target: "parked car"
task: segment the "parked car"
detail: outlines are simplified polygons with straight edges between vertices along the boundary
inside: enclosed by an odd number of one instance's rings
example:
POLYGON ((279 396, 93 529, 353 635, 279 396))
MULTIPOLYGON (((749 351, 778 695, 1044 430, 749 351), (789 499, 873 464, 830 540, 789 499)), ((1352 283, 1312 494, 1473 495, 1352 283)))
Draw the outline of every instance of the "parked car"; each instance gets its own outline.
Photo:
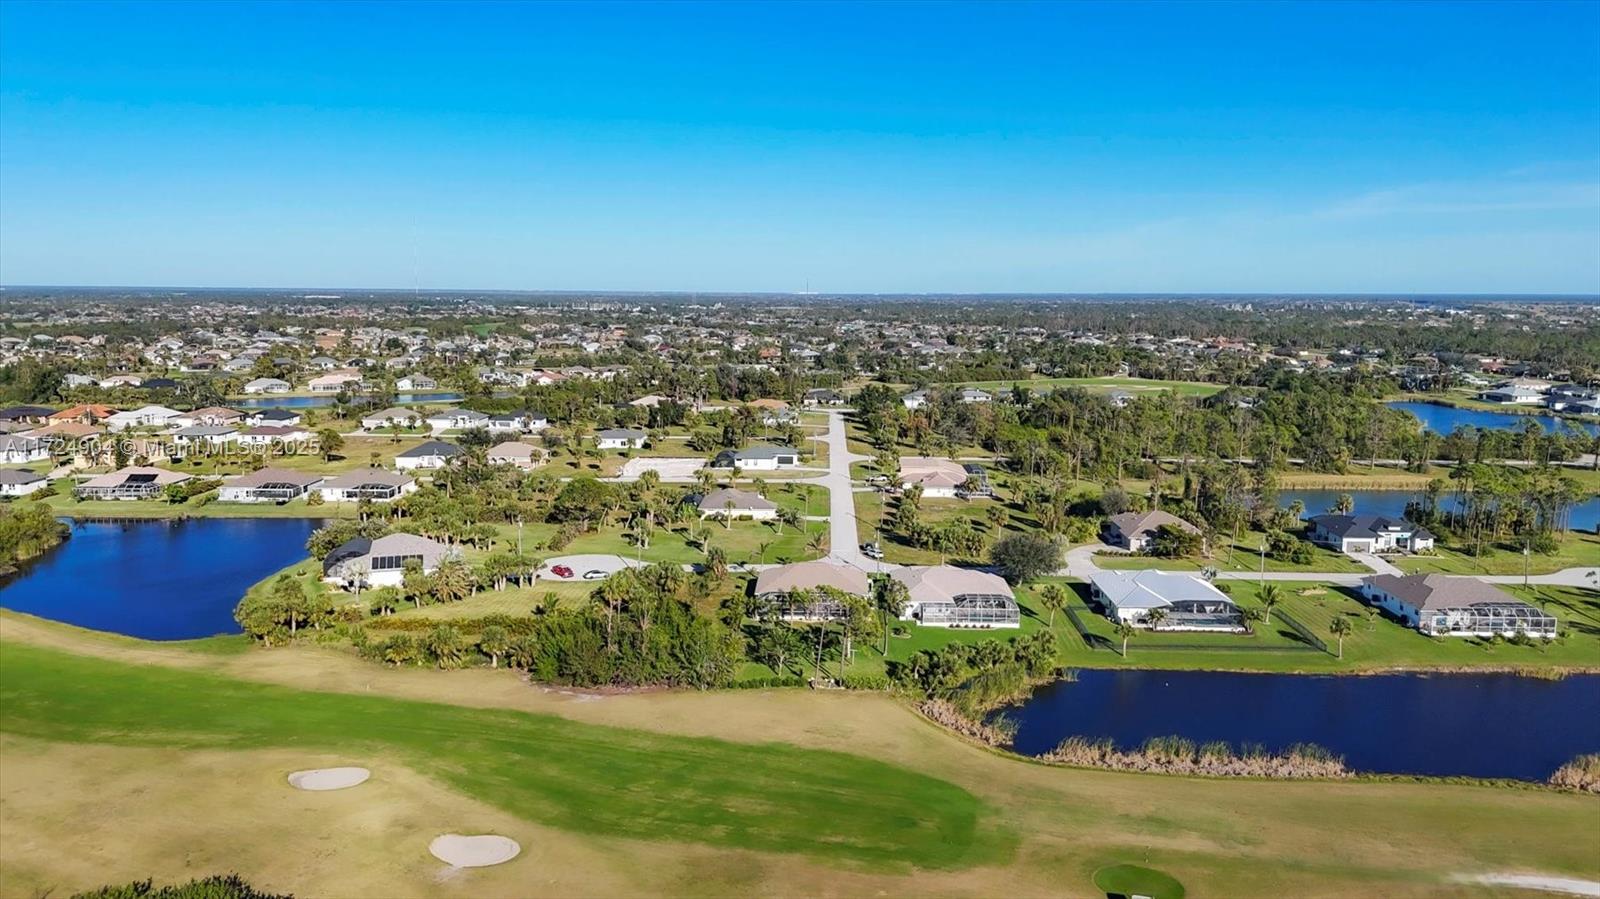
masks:
POLYGON ((559 578, 567 579, 573 577, 574 573, 573 569, 565 565, 555 565, 550 569, 552 574, 559 578))
POLYGON ((861 546, 861 552, 869 558, 876 560, 882 560, 884 556, 883 550, 879 544, 875 542, 869 542, 861 546))
POLYGON ((583 579, 588 580, 599 580, 604 579, 610 576, 611 572, 598 569, 593 569, 583 573, 583 579))

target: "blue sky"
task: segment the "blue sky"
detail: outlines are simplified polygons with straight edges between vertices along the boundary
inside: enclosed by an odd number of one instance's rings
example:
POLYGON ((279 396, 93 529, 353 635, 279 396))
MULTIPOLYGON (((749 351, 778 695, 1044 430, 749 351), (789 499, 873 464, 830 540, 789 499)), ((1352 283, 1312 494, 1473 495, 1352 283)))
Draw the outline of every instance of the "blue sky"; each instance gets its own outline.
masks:
POLYGON ((0 2, 0 282, 13 284, 835 291, 1600 292, 1600 4, 714 4, 36 4, 0 2))

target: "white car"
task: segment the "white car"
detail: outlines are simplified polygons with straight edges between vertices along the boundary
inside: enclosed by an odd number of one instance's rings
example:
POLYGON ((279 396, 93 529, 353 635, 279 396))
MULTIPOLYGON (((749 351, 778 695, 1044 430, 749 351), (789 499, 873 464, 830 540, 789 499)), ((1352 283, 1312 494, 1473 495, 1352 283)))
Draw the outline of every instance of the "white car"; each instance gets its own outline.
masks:
POLYGON ((598 569, 593 569, 585 572, 581 577, 585 580, 601 580, 609 577, 612 572, 598 569))

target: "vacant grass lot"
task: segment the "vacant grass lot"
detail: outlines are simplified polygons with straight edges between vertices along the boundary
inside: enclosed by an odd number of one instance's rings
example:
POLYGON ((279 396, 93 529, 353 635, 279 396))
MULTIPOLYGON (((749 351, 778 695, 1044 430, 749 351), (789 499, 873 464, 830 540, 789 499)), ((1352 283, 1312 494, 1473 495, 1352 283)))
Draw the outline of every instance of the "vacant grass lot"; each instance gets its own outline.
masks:
POLYGON ((0 894, 61 893, 148 876, 165 883, 210 871, 237 870, 260 887, 302 895, 483 896, 530 895, 1094 895, 1093 875, 1109 865, 1136 863, 1160 868, 1200 897, 1499 895, 1452 882, 1457 872, 1513 870, 1596 878, 1600 865, 1583 834, 1593 828, 1594 799, 1539 790, 1399 782, 1282 782, 1185 778, 1053 768, 980 750, 928 725, 883 695, 800 690, 644 693, 603 697, 529 688, 510 672, 383 669, 323 646, 220 654, 93 634, 0 612, 0 800, 0 894), (426 841, 444 831, 505 833, 523 843, 523 855, 507 865, 441 877, 426 841), (328 764, 368 764, 375 778, 356 790, 301 794, 282 783, 290 769, 328 764))
POLYGON ((1421 573, 1516 575, 1526 572, 1534 574, 1551 572, 1573 567, 1600 567, 1600 535, 1583 532, 1570 532, 1561 539, 1558 552, 1552 554, 1532 553, 1525 557, 1517 546, 1497 546, 1482 555, 1475 556, 1446 547, 1436 547, 1432 553, 1395 559, 1395 564, 1408 574, 1421 573))
POLYGON ((1096 554, 1096 564, 1107 569, 1152 569, 1197 571, 1209 567, 1228 572, 1251 572, 1261 570, 1264 563, 1266 572, 1329 572, 1370 573, 1370 569, 1344 554, 1313 545, 1311 562, 1302 565, 1266 556, 1263 561, 1260 549, 1265 539, 1265 533, 1253 530, 1241 534, 1237 540, 1224 536, 1210 559, 1191 557, 1171 559, 1148 556, 1106 553, 1096 554))
MULTIPOLYGON (((918 504, 920 520, 931 527, 938 527, 960 518, 968 519, 989 545, 1007 532, 1020 532, 1036 529, 1036 522, 1017 505, 1009 500, 1010 492, 997 485, 995 498, 975 500, 924 498, 918 504), (998 529, 988 518, 994 508, 1003 509, 1007 516, 1004 525, 998 529)), ((982 558, 965 559, 941 556, 938 550, 913 546, 893 531, 892 522, 896 500, 888 494, 875 491, 853 493, 860 539, 865 542, 877 539, 881 527, 881 542, 887 562, 897 564, 940 564, 944 561, 982 563, 982 558)))
POLYGON ((1096 378, 1047 378, 1042 377, 1023 380, 1008 380, 961 382, 947 385, 953 387, 976 387, 991 392, 1011 390, 1017 384, 1037 392, 1068 387, 1081 387, 1097 393, 1118 389, 1136 393, 1154 393, 1173 391, 1185 396, 1205 397, 1221 392, 1225 386, 1211 383, 1137 378, 1102 377, 1096 378))

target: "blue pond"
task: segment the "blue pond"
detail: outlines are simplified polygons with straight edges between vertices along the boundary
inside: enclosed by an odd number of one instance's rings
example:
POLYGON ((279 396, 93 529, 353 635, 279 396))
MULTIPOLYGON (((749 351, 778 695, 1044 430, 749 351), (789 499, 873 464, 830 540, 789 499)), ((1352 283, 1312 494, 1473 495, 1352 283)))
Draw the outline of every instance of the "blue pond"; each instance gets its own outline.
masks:
POLYGON ((75 523, 71 538, 0 587, 0 606, 88 628, 156 640, 189 639, 239 631, 231 612, 248 587, 275 571, 306 557, 305 540, 322 521, 307 519, 242 519, 200 518, 183 521, 132 521, 75 523))
MULTIPOLYGON (((296 409, 328 407, 334 404, 335 396, 285 396, 277 397, 265 396, 232 401, 230 405, 237 409, 276 408, 296 409)), ((459 393, 421 393, 417 394, 396 394, 396 405, 405 405, 419 403, 447 403, 461 401, 464 397, 459 393)))
POLYGON ((1460 427, 1469 426, 1481 429, 1520 429, 1525 421, 1536 421, 1548 431, 1564 430, 1570 433, 1585 431, 1590 434, 1600 434, 1600 423, 1564 419, 1549 415, 1533 415, 1458 408, 1423 402, 1398 401, 1387 403, 1389 408, 1409 412, 1419 419, 1427 429, 1442 435, 1451 433, 1460 427))
POLYGON ((1555 681, 1500 674, 1401 674, 1362 676, 1320 676, 1207 672, 1083 670, 1075 682, 1057 682, 1039 688, 1029 699, 1005 713, 1018 724, 1016 750, 1027 755, 1043 755, 1069 736, 1112 739, 1119 748, 1135 748, 1151 737, 1178 735, 1200 743, 1225 740, 1236 749, 1253 743, 1278 753, 1299 742, 1315 743, 1340 755, 1353 770, 1380 773, 1545 780, 1561 765, 1582 753, 1600 751, 1600 675, 1578 675, 1555 681))
MULTIPOLYGON (((1397 490, 1338 491, 1333 490, 1304 490, 1300 491, 1283 491, 1279 497, 1279 506, 1287 506, 1298 499, 1304 503, 1307 515, 1322 514, 1334 506, 1342 492, 1350 494, 1355 503, 1355 512, 1362 514, 1373 514, 1395 517, 1403 516, 1407 503, 1421 498, 1421 492, 1397 490)), ((1571 509, 1569 524, 1571 528, 1593 531, 1600 529, 1600 496, 1593 496, 1571 509)), ((1454 508, 1454 500, 1447 492, 1441 499, 1442 506, 1448 510, 1454 508)))

